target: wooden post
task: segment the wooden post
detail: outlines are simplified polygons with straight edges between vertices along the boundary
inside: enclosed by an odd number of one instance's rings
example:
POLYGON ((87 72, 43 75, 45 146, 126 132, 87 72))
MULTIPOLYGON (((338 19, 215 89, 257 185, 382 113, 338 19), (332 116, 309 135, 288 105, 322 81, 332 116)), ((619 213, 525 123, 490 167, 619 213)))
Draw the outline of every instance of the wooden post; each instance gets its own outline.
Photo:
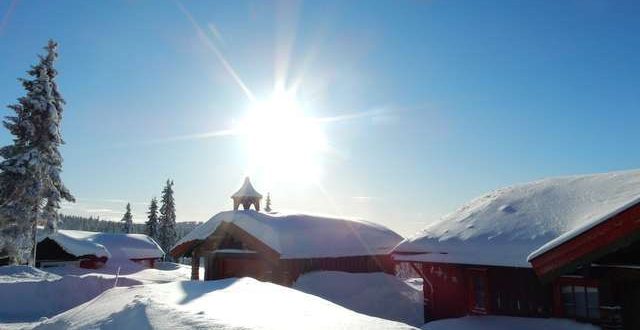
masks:
POLYGON ((200 257, 199 255, 198 255, 194 252, 192 255, 191 263, 192 269, 191 276, 191 280, 199 280, 200 257))

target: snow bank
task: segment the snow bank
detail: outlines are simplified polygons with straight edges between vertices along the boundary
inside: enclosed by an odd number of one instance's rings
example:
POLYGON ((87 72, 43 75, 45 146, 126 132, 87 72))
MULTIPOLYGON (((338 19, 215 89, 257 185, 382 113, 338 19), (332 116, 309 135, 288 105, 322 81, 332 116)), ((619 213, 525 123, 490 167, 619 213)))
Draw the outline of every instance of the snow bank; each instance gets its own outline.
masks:
POLYGON ((440 320, 427 323, 420 329, 427 330, 520 330, 599 330, 600 328, 590 324, 580 323, 571 320, 559 319, 526 318, 499 316, 469 316, 461 318, 440 320))
POLYGON ((259 213, 250 209, 240 211, 229 211, 218 213, 208 221, 197 227, 191 232, 176 243, 172 250, 185 245, 194 245, 210 236, 222 222, 233 223, 257 238, 281 254, 281 259, 332 257, 387 254, 397 244, 402 240, 401 236, 383 226, 369 222, 298 214, 259 213))
POLYGON ((216 281, 189 281, 111 289, 93 300, 31 327, 38 329, 188 329, 195 328, 214 329, 416 329, 404 324, 363 315, 318 298, 289 288, 248 278, 216 281))
MULTIPOLYGON (((49 317, 57 314, 79 305, 92 299, 104 291, 114 286, 114 280, 97 276, 80 277, 76 276, 61 276, 46 272, 27 266, 5 266, 0 268, 0 303, 0 322, 34 321, 44 317, 49 317)), ((139 282, 130 279, 120 278, 118 286, 139 284, 139 282)))
POLYGON ((423 324, 423 317, 422 292, 413 288, 394 276, 383 273, 350 273, 329 271, 306 273, 294 283, 293 288, 325 299, 354 311, 368 315, 419 326, 423 324))
POLYGON ((98 243, 88 240, 83 237, 76 235, 76 231, 66 230, 61 230, 52 234, 44 235, 43 231, 39 231, 38 243, 40 242, 47 238, 48 238, 54 241, 66 252, 76 257, 93 255, 97 257, 103 257, 110 258, 111 255, 104 246, 98 243))
POLYGON ((55 281, 60 279, 61 277, 57 275, 53 274, 28 266, 15 265, 10 266, 0 266, 0 285, 5 284, 28 282, 51 281, 55 281))
POLYGON ((531 267, 527 259, 529 255, 533 257, 602 222, 625 209, 640 202, 640 170, 589 175, 553 178, 499 189, 473 200, 453 213, 446 216, 440 221, 428 227, 416 236, 401 243, 394 251, 394 259, 403 260, 524 267, 531 267))
POLYGON ((183 265, 171 263, 160 263, 156 264, 157 269, 146 267, 128 260, 112 260, 103 267, 96 269, 89 269, 81 268, 71 265, 67 265, 63 267, 51 267, 46 270, 50 272, 61 276, 68 275, 72 275, 82 277, 101 277, 114 280, 118 272, 120 280, 124 278, 139 284, 150 284, 189 280, 191 276, 191 267, 188 265, 183 265))

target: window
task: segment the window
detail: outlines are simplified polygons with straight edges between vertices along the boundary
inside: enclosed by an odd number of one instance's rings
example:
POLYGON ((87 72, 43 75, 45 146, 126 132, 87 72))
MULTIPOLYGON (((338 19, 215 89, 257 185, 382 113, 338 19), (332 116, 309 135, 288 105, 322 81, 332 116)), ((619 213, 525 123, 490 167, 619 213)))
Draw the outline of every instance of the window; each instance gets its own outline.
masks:
POLYGON ((569 317, 591 319, 599 319, 599 295, 598 288, 596 287, 581 285, 563 285, 561 288, 561 293, 562 307, 565 315, 569 317))
POLYGON ((478 309, 486 309, 485 301, 486 301, 486 294, 485 279, 481 276, 473 276, 473 290, 475 306, 474 307, 478 309))
POLYGON ((488 291, 487 278, 486 271, 481 269, 473 269, 469 271, 469 307, 472 313, 486 314, 488 309, 488 291))

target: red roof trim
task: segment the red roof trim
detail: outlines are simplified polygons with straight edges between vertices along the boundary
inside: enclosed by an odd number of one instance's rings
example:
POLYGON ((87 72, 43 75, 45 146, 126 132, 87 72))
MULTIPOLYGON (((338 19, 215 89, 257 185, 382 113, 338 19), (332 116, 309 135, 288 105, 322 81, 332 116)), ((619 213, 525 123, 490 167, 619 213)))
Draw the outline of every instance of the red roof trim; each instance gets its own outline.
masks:
POLYGON ((640 204, 635 205, 600 223, 586 231, 548 251, 532 259, 531 263, 537 275, 541 277, 554 277, 572 270, 581 263, 593 260, 603 255, 612 250, 625 246, 635 236, 640 234, 640 204))

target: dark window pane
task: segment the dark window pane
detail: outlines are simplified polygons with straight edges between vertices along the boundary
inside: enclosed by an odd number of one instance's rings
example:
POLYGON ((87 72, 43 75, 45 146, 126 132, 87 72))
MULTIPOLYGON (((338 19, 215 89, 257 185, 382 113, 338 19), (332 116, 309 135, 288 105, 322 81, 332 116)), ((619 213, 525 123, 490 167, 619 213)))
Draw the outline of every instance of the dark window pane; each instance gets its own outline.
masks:
POLYGON ((565 286, 561 287, 561 296, 563 304, 563 309, 566 316, 570 317, 574 317, 576 312, 575 305, 575 298, 573 292, 573 287, 571 286, 565 286))
POLYGON ((486 297, 485 294, 485 285, 484 278, 481 276, 474 276, 473 278, 474 292, 474 299, 475 307, 478 308, 483 309, 486 307, 485 304, 486 297))
POLYGON ((586 291, 584 286, 575 286, 574 289, 575 300, 576 306, 576 316, 585 318, 588 317, 587 310, 587 302, 586 291))
POLYGON ((588 287, 586 291, 587 291, 587 297, 588 313, 590 318, 594 318, 595 319, 599 318, 599 293, 597 288, 592 287, 588 287))
POLYGON ((573 292, 573 287, 569 286, 563 286, 561 289, 562 300, 566 305, 566 303, 575 304, 575 300, 573 292))

